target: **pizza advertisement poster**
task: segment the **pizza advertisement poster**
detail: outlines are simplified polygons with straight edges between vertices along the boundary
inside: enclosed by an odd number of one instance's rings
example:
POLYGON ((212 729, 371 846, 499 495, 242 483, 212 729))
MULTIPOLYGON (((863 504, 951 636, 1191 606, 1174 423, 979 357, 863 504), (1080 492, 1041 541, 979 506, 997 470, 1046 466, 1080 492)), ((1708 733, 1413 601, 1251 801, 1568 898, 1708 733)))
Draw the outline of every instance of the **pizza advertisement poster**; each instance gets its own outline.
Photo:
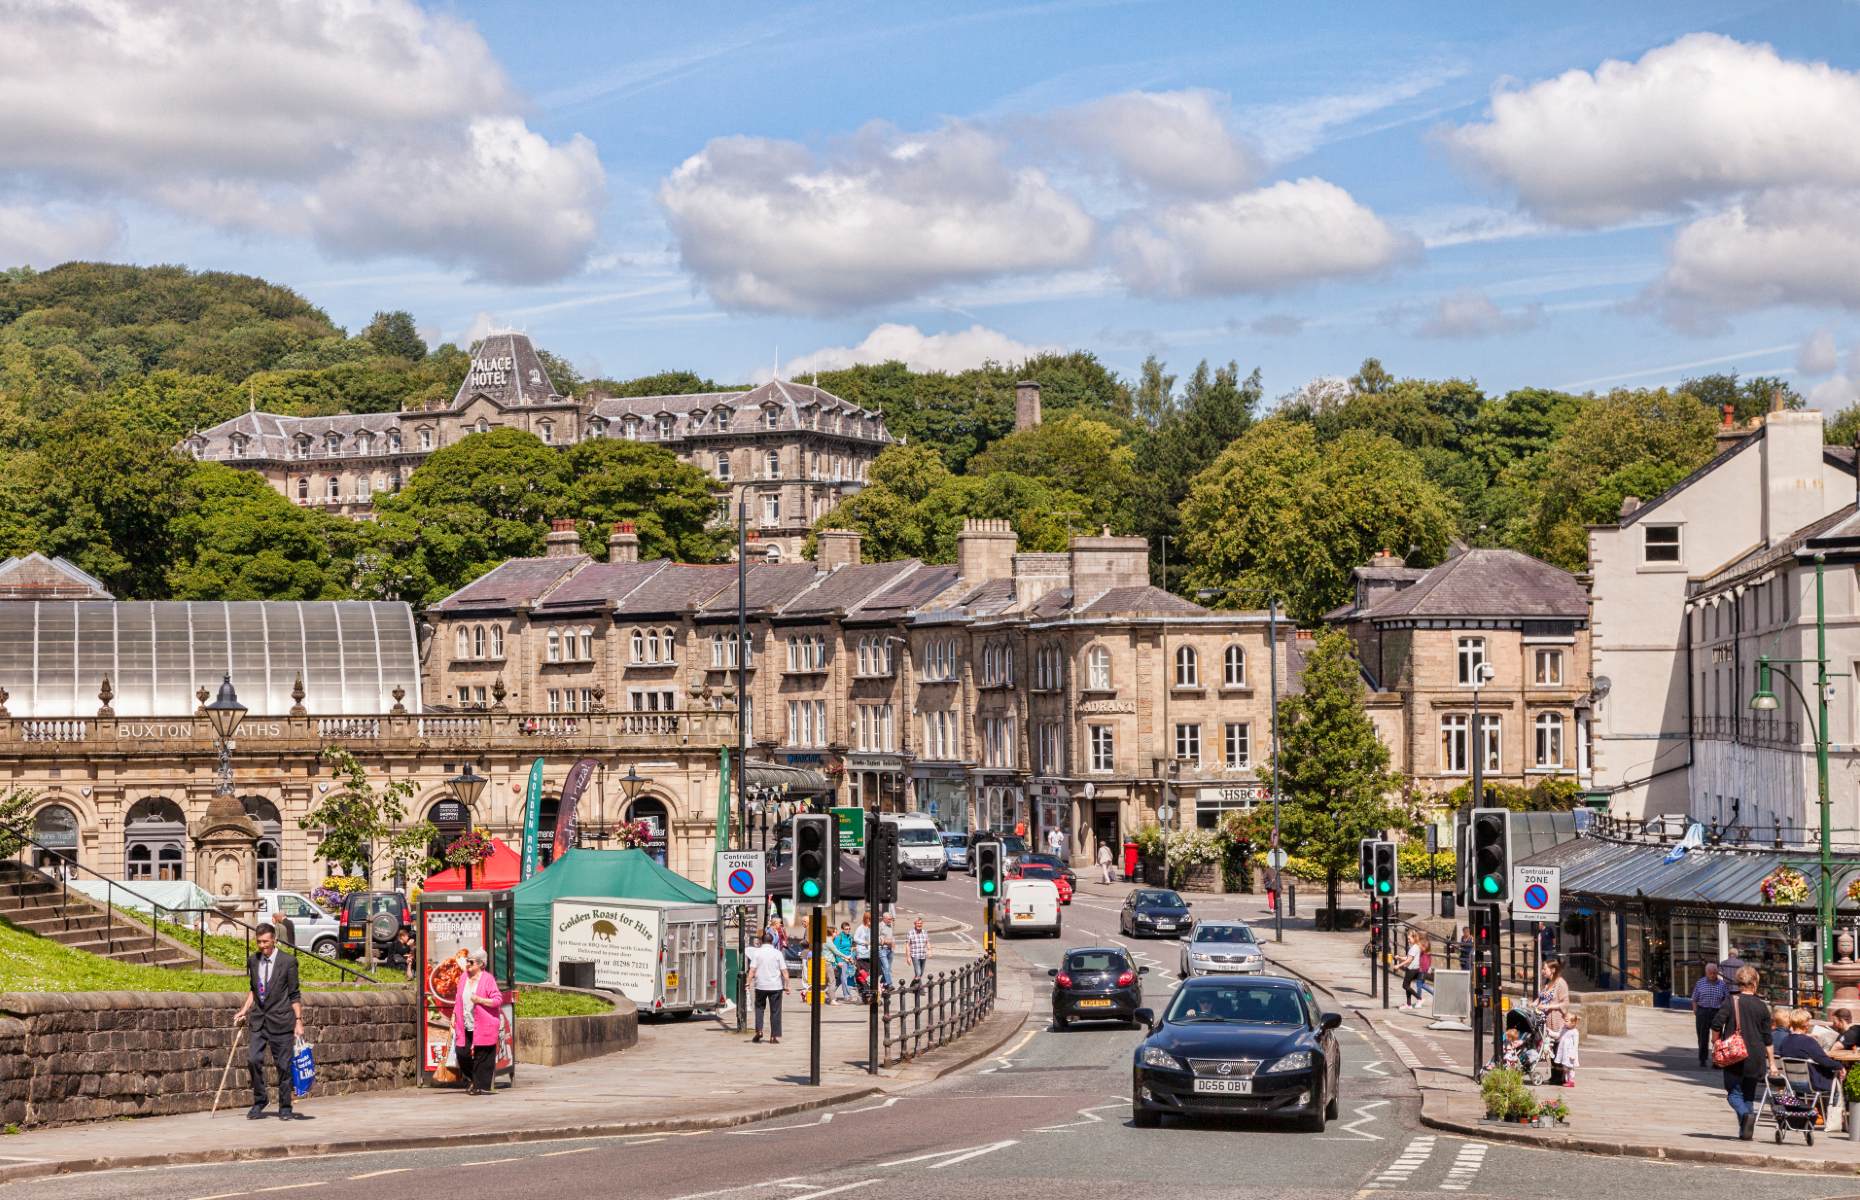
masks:
MULTIPOLYGON (((422 992, 422 1068, 429 1073, 451 1058, 455 1041, 453 1017, 459 987, 465 979, 466 959, 474 952, 486 952, 489 941, 489 912, 482 908, 423 909, 420 915, 421 982, 422 992)), ((500 1064, 504 1055, 500 1036, 500 1064)))

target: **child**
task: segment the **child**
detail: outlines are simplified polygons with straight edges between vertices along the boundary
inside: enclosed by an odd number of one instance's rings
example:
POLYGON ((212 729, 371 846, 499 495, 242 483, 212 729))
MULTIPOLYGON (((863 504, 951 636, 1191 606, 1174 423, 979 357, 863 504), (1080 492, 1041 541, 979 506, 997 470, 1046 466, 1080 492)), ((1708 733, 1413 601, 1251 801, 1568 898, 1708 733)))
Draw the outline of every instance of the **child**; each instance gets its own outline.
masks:
POLYGON ((1554 1061, 1562 1070, 1564 1087, 1573 1088, 1575 1084, 1574 1079, 1574 1071, 1579 1064, 1579 1056, 1578 1049, 1580 1016, 1572 1014, 1566 1018, 1565 1028, 1556 1041, 1554 1053, 1554 1061))
POLYGON ((1523 1044, 1519 1030, 1515 1026, 1507 1029, 1504 1042, 1495 1051, 1493 1061, 1487 1064, 1487 1070, 1501 1067, 1505 1069, 1520 1070, 1527 1068, 1529 1064, 1527 1052, 1523 1044))

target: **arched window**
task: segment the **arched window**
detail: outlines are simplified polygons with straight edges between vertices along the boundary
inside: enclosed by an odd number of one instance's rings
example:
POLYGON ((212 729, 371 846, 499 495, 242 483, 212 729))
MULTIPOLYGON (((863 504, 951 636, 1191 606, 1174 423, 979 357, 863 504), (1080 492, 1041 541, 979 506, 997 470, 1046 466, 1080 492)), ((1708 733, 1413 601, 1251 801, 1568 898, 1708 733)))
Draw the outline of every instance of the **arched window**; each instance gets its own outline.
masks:
POLYGON ((41 848, 35 848, 34 865, 42 869, 56 869, 79 862, 79 828, 77 815, 69 808, 60 804, 50 804, 40 809, 34 816, 32 836, 41 848))
POLYGON ((584 627, 579 632, 579 658, 584 661, 593 661, 593 631, 591 627, 584 627))
POLYGON ((433 447, 433 430, 428 427, 420 427, 417 432, 418 447, 420 451, 430 451, 433 447))
POLYGON ((862 675, 870 675, 874 673, 871 664, 871 639, 867 637, 861 637, 858 642, 857 655, 857 674, 862 675))
POLYGON ((282 825, 277 808, 267 798, 247 795, 239 800, 246 816, 258 827, 259 837, 257 844, 257 888, 274 890, 280 887, 281 833, 282 825))
POLYGON ((780 562, 783 557, 782 548, 778 545, 769 545, 765 551, 765 562, 780 562))
POLYGON ((131 879, 154 879, 177 880, 184 877, 184 849, 188 835, 184 815, 173 801, 158 797, 150 797, 139 801, 131 808, 124 821, 125 854, 131 879))
POLYGON ((339 477, 333 476, 327 480, 326 491, 327 499, 332 502, 340 501, 340 481, 339 477))
POLYGON ((677 661, 677 642, 674 628, 667 627, 662 632, 663 661, 670 663, 677 661))
POLYGON ((546 634, 546 661, 552 663, 561 661, 561 636, 558 630, 551 628, 546 634))
POLYGON ((1198 654, 1193 646, 1182 646, 1177 649, 1175 656, 1175 687, 1199 687, 1198 654))
POLYGON ((490 629, 490 649, 491 657, 495 659, 502 659, 504 655, 504 632, 501 625, 492 625, 490 629))
POLYGON ((1223 682, 1225 687, 1246 687, 1246 656, 1243 646, 1231 645, 1225 649, 1223 682))
POLYGON ((644 631, 638 628, 631 630, 630 645, 630 662, 639 663, 647 661, 646 656, 646 644, 644 631))
POLYGON ((1095 645, 1087 654, 1087 688, 1093 690, 1110 690, 1112 686, 1111 656, 1107 648, 1095 645))
POLYGON ((777 479, 781 478, 780 456, 778 450, 768 450, 765 454, 765 477, 769 479, 777 479))
POLYGON ((486 656, 487 644, 487 634, 484 626, 480 625, 473 628, 473 657, 481 659, 486 656))
POLYGON ((307 477, 300 477, 297 483, 297 494, 300 501, 307 501, 309 496, 309 481, 307 477))
POLYGON ((469 629, 464 626, 458 626, 455 632, 455 657, 459 659, 465 659, 470 657, 470 638, 469 629))
POLYGON ((475 427, 475 431, 479 433, 485 433, 489 431, 488 420, 482 417, 477 420, 475 427))

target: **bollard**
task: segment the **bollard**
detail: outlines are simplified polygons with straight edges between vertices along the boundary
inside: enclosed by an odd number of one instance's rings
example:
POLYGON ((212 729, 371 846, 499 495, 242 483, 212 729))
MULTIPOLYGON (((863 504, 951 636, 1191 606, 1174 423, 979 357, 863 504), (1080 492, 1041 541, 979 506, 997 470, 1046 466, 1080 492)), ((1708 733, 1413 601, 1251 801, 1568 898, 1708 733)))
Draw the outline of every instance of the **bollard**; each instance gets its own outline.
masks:
POLYGON ((1297 917, 1297 889, 1295 881, 1287 881, 1284 892, 1286 904, 1287 916, 1297 917))

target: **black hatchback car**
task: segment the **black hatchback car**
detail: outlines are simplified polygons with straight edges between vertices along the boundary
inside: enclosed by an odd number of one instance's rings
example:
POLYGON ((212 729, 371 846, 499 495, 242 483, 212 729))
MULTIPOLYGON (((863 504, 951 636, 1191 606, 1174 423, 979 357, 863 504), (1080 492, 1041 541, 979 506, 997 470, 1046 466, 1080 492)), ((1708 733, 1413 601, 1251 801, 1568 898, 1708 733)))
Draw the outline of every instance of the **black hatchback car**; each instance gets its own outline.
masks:
POLYGON ((1337 1115, 1341 1061, 1335 1033, 1342 1016, 1320 1012, 1311 992, 1299 981, 1275 977, 1239 978, 1198 978, 1180 983, 1161 1022, 1146 1008, 1136 1015, 1153 1030, 1134 1055, 1132 1101, 1133 1123, 1154 1128, 1163 1115, 1290 1115, 1307 1131, 1320 1132, 1337 1115))
POLYGON ((1136 937, 1155 935, 1177 937, 1188 925, 1190 905, 1176 892, 1166 889, 1140 888, 1129 893, 1120 912, 1119 921, 1121 931, 1125 936, 1136 937))
POLYGON ((1073 1020, 1117 1020, 1132 1024, 1142 1006, 1142 978, 1149 968, 1134 966, 1126 951, 1115 947, 1090 947, 1068 950, 1060 968, 1048 970, 1054 981, 1052 997, 1054 1027, 1064 1031, 1073 1020))

